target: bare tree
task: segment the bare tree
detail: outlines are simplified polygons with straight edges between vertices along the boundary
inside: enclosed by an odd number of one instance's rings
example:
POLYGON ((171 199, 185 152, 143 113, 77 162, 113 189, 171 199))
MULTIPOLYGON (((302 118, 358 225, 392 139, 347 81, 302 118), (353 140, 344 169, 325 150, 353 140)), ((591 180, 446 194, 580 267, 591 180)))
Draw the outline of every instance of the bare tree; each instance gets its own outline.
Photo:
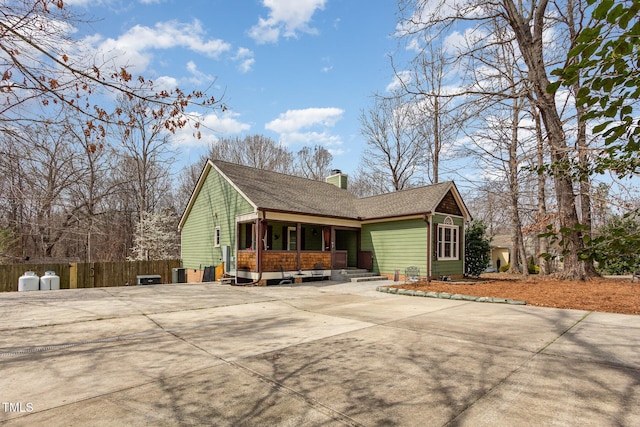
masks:
POLYGON ((298 164, 298 169, 297 173, 302 176, 308 178, 323 181, 330 173, 333 157, 327 149, 320 145, 317 145, 313 147, 304 147, 297 152, 298 164))
MULTIPOLYGON (((503 0, 493 3, 487 3, 479 0, 440 7, 429 0, 400 0, 400 11, 405 16, 400 26, 406 36, 413 37, 417 34, 426 35, 430 38, 440 37, 455 26, 464 24, 471 43, 459 46, 458 57, 476 70, 485 64, 474 64, 476 52, 491 48, 494 44, 504 42, 495 33, 496 28, 508 28, 526 67, 527 80, 535 107, 539 112, 544 126, 551 162, 550 171, 554 181, 556 199, 558 208, 557 219, 559 229, 565 234, 563 241, 566 245, 562 277, 569 279, 584 279, 590 277, 579 257, 583 244, 581 227, 576 209, 576 201, 570 169, 570 150, 555 96, 547 91, 550 83, 548 67, 551 63, 551 52, 557 53, 563 45, 555 43, 551 46, 546 42, 544 34, 561 8, 565 7, 565 3, 551 3, 547 0, 533 0, 517 3, 512 0, 503 0)), ((470 88, 475 93, 486 92, 483 87, 470 88)))
POLYGON ((370 179, 381 179, 384 183, 380 191, 396 191, 412 187, 422 178, 421 173, 425 160, 424 147, 418 133, 413 124, 411 105, 403 101, 400 97, 388 98, 376 97, 373 106, 366 112, 360 112, 361 134, 366 138, 366 147, 361 161, 362 169, 362 174, 370 179))
POLYGON ((480 220, 487 225, 487 233, 492 237, 505 231, 505 224, 509 224, 509 207, 508 200, 504 197, 503 188, 508 185, 503 179, 499 180, 494 177, 488 177, 467 194, 465 194, 465 200, 469 208, 474 214, 474 218, 480 220))
MULTIPOLYGON (((575 102, 576 137, 576 147, 578 161, 577 174, 579 185, 578 201, 579 205, 579 218, 584 229, 583 233, 591 237, 591 231, 593 227, 592 218, 591 186, 592 162, 590 145, 587 136, 587 123, 584 119, 587 110, 583 104, 575 102)), ((561 16, 568 30, 570 43, 569 47, 573 48, 586 19, 584 15, 586 6, 579 0, 567 0, 567 8, 561 16)), ((598 275, 593 262, 584 262, 585 275, 594 277, 598 275)), ((580 78, 577 78, 571 89, 575 100, 582 86, 580 78)))
POLYGON ((117 120, 118 110, 109 111, 98 103, 107 103, 99 97, 101 91, 120 94, 139 101, 145 101, 163 117, 163 125, 172 132, 191 122, 198 128, 198 117, 189 115, 188 109, 194 107, 207 109, 221 107, 218 100, 208 96, 202 89, 188 92, 177 89, 170 91, 155 89, 152 81, 140 76, 136 78, 124 68, 114 67, 108 63, 98 61, 98 55, 89 56, 83 42, 72 38, 77 25, 86 24, 59 0, 16 0, 0 4, 0 90, 4 100, 0 108, 0 123, 5 128, 12 128, 16 121, 52 121, 59 117, 60 109, 67 109, 75 114, 86 118, 84 130, 98 137, 105 137, 105 123, 117 120))
POLYGON ((199 119, 204 111, 224 107, 219 100, 208 96, 205 90, 161 90, 143 76, 132 76, 127 69, 101 59, 101 52, 93 53, 75 36, 77 28, 87 24, 60 0, 16 0, 0 4, 0 92, 3 100, 0 104, 0 187, 0 229, 9 230, 11 247, 6 249, 17 259, 32 256, 122 259, 129 254, 135 221, 143 211, 161 208, 170 189, 168 137, 178 129, 191 123, 195 136, 199 134, 199 119), (110 143, 115 128, 120 143, 110 143), (114 94, 121 96, 118 105, 111 102, 114 94))
POLYGON ((23 154, 22 161, 26 163, 25 176, 34 211, 32 219, 32 231, 37 250, 36 255, 44 257, 53 257, 54 249, 63 237, 67 228, 73 221, 77 210, 66 202, 69 195, 68 190, 78 178, 78 173, 73 167, 73 151, 66 141, 64 131, 54 126, 46 126, 37 129, 31 128, 24 128, 27 138, 20 141, 23 154))
POLYGON ((363 198, 377 195, 385 193, 389 191, 389 186, 387 177, 381 174, 377 174, 366 168, 361 162, 354 174, 353 173, 349 180, 348 191, 357 197, 363 198))
POLYGON ((546 175, 541 170, 547 162, 545 159, 545 147, 541 121, 538 112, 534 108, 533 113, 537 145, 536 143, 536 170, 538 170, 537 189, 537 209, 536 226, 534 229, 539 236, 536 241, 538 248, 537 253, 539 266, 541 275, 546 275, 551 273, 551 268, 549 260, 545 254, 549 254, 549 244, 547 236, 541 236, 545 231, 546 225, 550 223, 547 209, 546 182, 546 175))
POLYGON ((283 173, 292 173, 293 156, 287 148, 262 135, 250 135, 243 138, 221 139, 210 146, 209 155, 210 159, 217 159, 251 167, 283 173))
POLYGON ((121 144, 117 149, 120 160, 120 167, 119 171, 123 184, 134 196, 136 217, 141 220, 144 212, 153 212, 164 195, 171 188, 167 186, 171 166, 173 161, 173 151, 170 145, 170 134, 167 133, 162 121, 149 107, 148 102, 133 100, 120 96, 119 101, 124 118, 115 129, 121 144))
POLYGON ((78 177, 69 189, 70 198, 69 204, 75 207, 75 215, 77 219, 73 232, 78 236, 75 255, 91 263, 95 258, 94 253, 99 254, 98 259, 106 259, 111 257, 104 247, 104 243, 118 225, 112 222, 112 207, 106 202, 120 190, 120 183, 111 178, 116 162, 112 147, 101 141, 94 141, 90 134, 83 132, 82 124, 69 118, 64 126, 67 142, 75 147, 74 151, 73 166, 78 173, 78 177), (84 241, 80 244, 81 235, 84 241), (83 255, 80 248, 84 248, 83 255))
POLYGON ((456 105, 456 98, 450 94, 446 87, 447 81, 453 73, 453 61, 448 58, 440 41, 432 40, 420 50, 411 64, 411 71, 404 73, 394 70, 403 92, 407 93, 412 98, 415 111, 412 116, 416 130, 424 145, 426 160, 430 166, 427 170, 428 178, 431 183, 438 183, 440 176, 440 166, 444 152, 454 144, 463 123, 463 110, 456 105))
POLYGON ((543 33, 545 26, 548 0, 532 1, 529 9, 520 8, 511 0, 502 0, 504 9, 503 16, 513 30, 521 52, 529 70, 529 78, 535 97, 535 104, 539 111, 546 130, 548 143, 550 147, 552 164, 552 174, 554 179, 558 209, 558 218, 560 229, 567 230, 567 251, 564 257, 563 277, 569 279, 584 279, 588 277, 584 262, 579 260, 579 253, 583 246, 582 233, 576 207, 576 202, 571 174, 567 173, 567 168, 570 163, 569 150, 563 125, 555 100, 555 96, 546 90, 550 83, 544 57, 543 33))
POLYGON ((178 174, 176 192, 177 196, 176 203, 176 209, 179 211, 184 211, 191 196, 193 191, 195 189, 204 165, 208 159, 203 155, 198 162, 192 164, 183 166, 178 174))

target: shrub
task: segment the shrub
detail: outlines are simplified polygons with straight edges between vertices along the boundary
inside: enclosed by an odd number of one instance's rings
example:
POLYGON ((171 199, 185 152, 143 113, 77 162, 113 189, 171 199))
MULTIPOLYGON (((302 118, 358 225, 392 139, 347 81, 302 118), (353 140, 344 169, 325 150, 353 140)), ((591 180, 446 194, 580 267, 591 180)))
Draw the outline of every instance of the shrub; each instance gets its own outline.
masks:
POLYGON ((510 264, 508 263, 503 265, 502 265, 499 270, 499 271, 503 273, 509 270, 510 266, 510 264))
POLYGON ((581 255, 584 259, 598 261, 600 272, 606 274, 622 274, 629 273, 635 270, 640 262, 640 216, 636 210, 621 217, 612 217, 608 219, 608 223, 594 233, 595 238, 587 239, 584 251, 581 255))
POLYGON ((465 262, 466 274, 477 277, 486 269, 490 262, 490 241, 486 237, 486 225, 481 221, 473 220, 465 230, 465 262))

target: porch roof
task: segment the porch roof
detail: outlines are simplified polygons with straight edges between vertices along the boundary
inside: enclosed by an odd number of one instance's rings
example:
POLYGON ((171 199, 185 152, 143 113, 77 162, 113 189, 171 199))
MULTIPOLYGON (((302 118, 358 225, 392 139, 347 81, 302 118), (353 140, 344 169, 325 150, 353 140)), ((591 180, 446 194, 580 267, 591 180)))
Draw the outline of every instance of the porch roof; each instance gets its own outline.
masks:
POLYGON ((360 199, 349 192, 329 183, 239 165, 218 160, 213 160, 212 164, 255 205, 258 209, 361 220, 392 217, 435 212, 438 205, 449 191, 452 190, 463 212, 468 213, 456 188, 452 181, 379 195, 360 199))

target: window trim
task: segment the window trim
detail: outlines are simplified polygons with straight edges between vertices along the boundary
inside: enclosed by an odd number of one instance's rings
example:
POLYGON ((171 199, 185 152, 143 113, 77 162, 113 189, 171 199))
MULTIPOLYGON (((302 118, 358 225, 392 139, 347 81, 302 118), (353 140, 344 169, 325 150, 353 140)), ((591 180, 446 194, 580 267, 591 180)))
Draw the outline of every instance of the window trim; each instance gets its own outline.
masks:
POLYGON ((437 253, 437 260, 446 261, 458 261, 460 258, 459 252, 461 235, 460 237, 460 227, 455 225, 451 217, 447 216, 443 222, 438 224, 437 231, 437 245, 436 249, 437 253), (450 230, 450 241, 445 240, 447 230, 450 230), (448 245, 450 256, 444 256, 448 245))
POLYGON ((214 247, 220 247, 221 245, 221 228, 220 226, 216 226, 214 232, 214 247))

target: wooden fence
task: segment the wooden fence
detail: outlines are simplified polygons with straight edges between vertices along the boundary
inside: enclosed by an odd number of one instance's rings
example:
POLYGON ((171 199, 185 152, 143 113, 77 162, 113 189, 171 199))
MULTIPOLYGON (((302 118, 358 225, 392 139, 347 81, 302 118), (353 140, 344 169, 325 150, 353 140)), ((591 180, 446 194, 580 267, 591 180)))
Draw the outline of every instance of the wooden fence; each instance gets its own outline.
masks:
POLYGON ((54 271, 60 278, 60 289, 79 288, 108 287, 136 285, 138 275, 148 275, 152 274, 161 276, 161 283, 172 283, 172 269, 181 267, 181 260, 160 260, 160 261, 108 262, 82 263, 38 264, 22 264, 0 265, 0 292, 17 291, 19 278, 27 271, 34 271, 38 276, 42 276, 47 271, 54 271))

